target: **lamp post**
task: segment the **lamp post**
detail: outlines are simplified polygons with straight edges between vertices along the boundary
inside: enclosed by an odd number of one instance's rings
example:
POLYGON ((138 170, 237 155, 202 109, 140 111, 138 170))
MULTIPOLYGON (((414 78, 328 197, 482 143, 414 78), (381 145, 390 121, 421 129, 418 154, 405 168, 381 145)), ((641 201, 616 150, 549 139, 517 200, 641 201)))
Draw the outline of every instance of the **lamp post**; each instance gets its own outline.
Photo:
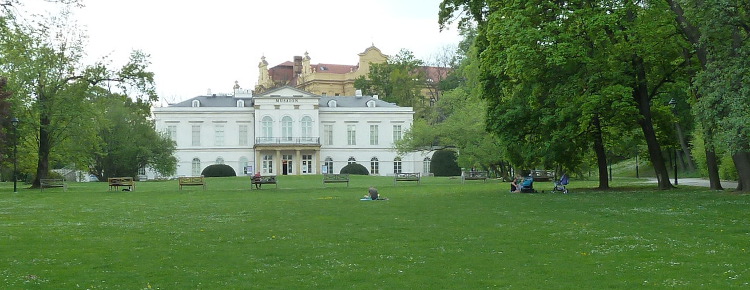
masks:
MULTIPOLYGON (((677 147, 675 147, 674 150, 674 157, 673 161, 674 167, 674 185, 678 185, 677 164, 677 147)), ((677 102, 673 97, 668 103, 670 106, 673 114, 676 118, 677 113, 676 108, 677 102)), ((676 130, 680 130, 678 128, 679 124, 675 118, 675 126, 676 130)))
POLYGON ((16 117, 11 118, 11 123, 13 127, 14 143, 13 155, 14 157, 13 178, 13 181, 14 193, 18 193, 17 188, 17 148, 18 138, 17 129, 19 121, 16 117))

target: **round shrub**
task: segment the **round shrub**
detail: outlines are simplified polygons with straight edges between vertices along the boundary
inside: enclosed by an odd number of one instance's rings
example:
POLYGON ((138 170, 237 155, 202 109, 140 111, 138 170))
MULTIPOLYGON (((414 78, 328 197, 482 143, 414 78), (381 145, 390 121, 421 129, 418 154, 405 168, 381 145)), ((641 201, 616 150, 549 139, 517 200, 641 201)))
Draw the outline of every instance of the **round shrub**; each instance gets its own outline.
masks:
POLYGON ((365 175, 369 175, 369 171, 363 165, 355 163, 353 163, 343 167, 340 172, 342 174, 365 175))
POLYGON ((434 174, 434 176, 461 176, 461 170, 457 163, 457 158, 455 152, 451 150, 438 150, 433 154, 430 165, 430 172, 434 174))
POLYGON ((224 164, 214 164, 210 165, 203 170, 201 174, 206 177, 225 177, 236 176, 236 173, 232 167, 228 165, 224 164))

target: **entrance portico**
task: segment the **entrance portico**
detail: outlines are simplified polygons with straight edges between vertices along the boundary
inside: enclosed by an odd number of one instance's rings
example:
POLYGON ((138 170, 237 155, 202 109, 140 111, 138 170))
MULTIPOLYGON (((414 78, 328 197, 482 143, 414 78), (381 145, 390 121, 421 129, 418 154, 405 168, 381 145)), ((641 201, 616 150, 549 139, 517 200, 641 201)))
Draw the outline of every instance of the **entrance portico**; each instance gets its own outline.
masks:
POLYGON ((254 145, 256 168, 264 175, 292 175, 317 174, 318 170, 316 165, 320 160, 320 144, 316 142, 316 144, 271 144, 263 143, 254 145))

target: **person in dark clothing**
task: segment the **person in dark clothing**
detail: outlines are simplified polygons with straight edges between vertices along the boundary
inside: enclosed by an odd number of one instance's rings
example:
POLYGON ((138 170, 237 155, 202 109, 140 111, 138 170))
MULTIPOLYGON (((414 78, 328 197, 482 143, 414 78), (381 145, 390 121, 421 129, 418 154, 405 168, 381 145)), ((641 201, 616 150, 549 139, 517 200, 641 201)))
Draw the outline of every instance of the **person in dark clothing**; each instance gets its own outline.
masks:
POLYGON ((365 195, 365 198, 369 198, 371 200, 387 200, 387 198, 383 198, 379 196, 379 193, 377 189, 372 186, 368 188, 368 195, 365 195))

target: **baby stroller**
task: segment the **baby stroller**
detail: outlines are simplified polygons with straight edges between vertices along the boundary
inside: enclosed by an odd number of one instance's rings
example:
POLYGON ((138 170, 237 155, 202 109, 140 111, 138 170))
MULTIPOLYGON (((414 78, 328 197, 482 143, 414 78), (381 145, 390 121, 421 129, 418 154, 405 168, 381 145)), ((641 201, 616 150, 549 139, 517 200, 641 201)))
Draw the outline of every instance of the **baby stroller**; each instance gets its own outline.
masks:
POLYGON ((560 179, 561 180, 555 181, 554 182, 554 187, 552 191, 553 193, 558 191, 564 193, 562 194, 567 194, 568 192, 568 188, 567 190, 566 185, 568 185, 569 181, 568 175, 564 174, 563 174, 560 179))
POLYGON ((532 176, 529 176, 525 177, 521 185, 521 189, 520 190, 521 193, 534 193, 538 192, 533 188, 533 183, 534 181, 532 176))

